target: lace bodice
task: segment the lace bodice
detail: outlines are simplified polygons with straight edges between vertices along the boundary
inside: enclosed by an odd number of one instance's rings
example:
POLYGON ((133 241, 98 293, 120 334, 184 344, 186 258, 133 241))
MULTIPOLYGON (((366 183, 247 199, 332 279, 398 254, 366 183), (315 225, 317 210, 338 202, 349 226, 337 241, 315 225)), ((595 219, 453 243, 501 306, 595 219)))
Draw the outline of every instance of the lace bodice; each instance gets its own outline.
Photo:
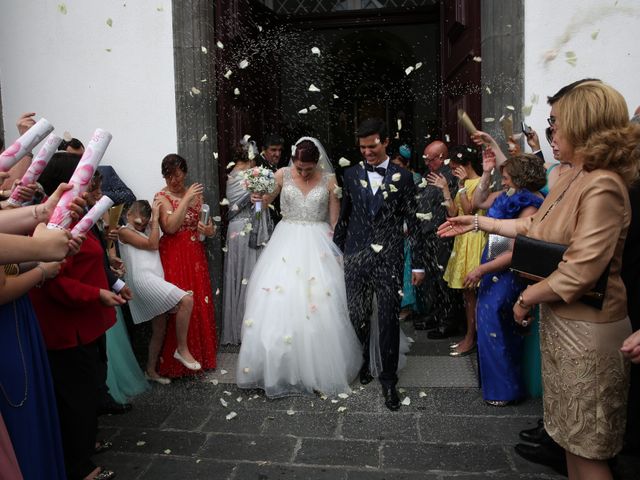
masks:
POLYGON ((280 201, 282 215, 284 221, 303 222, 326 222, 328 218, 329 208, 328 209, 329 200, 328 183, 330 174, 323 174, 322 178, 318 184, 305 196, 293 181, 290 168, 286 168, 283 177, 283 184, 280 201))
MULTIPOLYGON (((182 224, 178 230, 178 232, 186 231, 187 230, 196 231, 199 220, 199 213, 202 207, 202 201, 198 200, 195 205, 189 207, 182 224)), ((162 190, 155 195, 157 196, 161 196, 167 199, 171 203, 172 209, 171 213, 177 209, 180 202, 180 199, 173 196, 162 190)))

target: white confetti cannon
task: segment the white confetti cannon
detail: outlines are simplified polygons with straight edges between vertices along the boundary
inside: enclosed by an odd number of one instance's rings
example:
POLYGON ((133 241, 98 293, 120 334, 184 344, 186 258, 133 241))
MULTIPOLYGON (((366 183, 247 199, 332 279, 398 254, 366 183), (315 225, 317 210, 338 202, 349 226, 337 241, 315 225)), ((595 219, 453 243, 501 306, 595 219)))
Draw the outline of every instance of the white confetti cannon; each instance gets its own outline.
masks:
MULTIPOLYGON (((36 182, 52 157, 55 153, 62 139, 54 134, 50 134, 47 138, 43 146, 38 153, 33 159, 30 166, 21 179, 19 185, 28 185, 36 182)), ((9 199, 9 203, 14 206, 22 205, 19 194, 19 190, 17 187, 12 193, 9 199)))
POLYGON ((41 118, 8 148, 0 154, 0 172, 8 172, 12 167, 28 153, 54 129, 53 125, 44 118, 41 118))
POLYGON ((69 182, 73 188, 64 192, 51 217, 48 226, 50 228, 68 228, 72 222, 71 213, 69 206, 75 197, 79 196, 87 190, 97 167, 101 160, 112 138, 110 133, 101 129, 96 129, 69 182))
POLYGON ((81 220, 77 223, 71 231, 71 234, 74 238, 87 233, 114 203, 107 195, 103 195, 81 220))

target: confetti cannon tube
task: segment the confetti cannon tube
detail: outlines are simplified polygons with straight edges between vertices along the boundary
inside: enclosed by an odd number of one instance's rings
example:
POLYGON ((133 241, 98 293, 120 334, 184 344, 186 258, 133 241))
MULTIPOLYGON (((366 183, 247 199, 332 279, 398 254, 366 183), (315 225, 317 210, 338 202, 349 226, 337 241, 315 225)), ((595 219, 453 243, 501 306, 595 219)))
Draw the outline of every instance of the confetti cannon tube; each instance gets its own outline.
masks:
POLYGON ((12 167, 28 153, 54 129, 53 125, 44 118, 41 118, 8 148, 0 154, 0 172, 8 172, 12 167))
POLYGON ((48 226, 50 228, 68 228, 72 222, 71 213, 69 206, 75 197, 80 195, 85 192, 88 188, 95 171, 103 156, 112 138, 110 133, 101 129, 96 129, 90 141, 71 178, 69 183, 72 184, 72 188, 64 192, 51 217, 48 226))
POLYGON ((114 202, 106 195, 101 197, 82 219, 77 223, 71 231, 72 237, 77 237, 88 232, 104 214, 107 210, 113 206, 114 202))
MULTIPOLYGON (((43 146, 38 153, 33 159, 30 166, 21 179, 19 185, 28 185, 36 182, 52 157, 55 153, 61 141, 61 138, 54 134, 50 134, 47 138, 43 146)), ((9 199, 9 203, 14 206, 20 206, 22 203, 19 197, 18 187, 12 193, 9 199)))

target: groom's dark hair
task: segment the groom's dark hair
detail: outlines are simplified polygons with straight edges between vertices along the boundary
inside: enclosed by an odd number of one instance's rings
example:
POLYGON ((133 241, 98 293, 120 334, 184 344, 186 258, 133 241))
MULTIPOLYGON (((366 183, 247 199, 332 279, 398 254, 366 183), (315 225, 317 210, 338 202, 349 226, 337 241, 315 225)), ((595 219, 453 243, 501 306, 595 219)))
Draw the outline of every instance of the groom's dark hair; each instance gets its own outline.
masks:
POLYGON ((388 137, 387 128, 385 123, 382 119, 378 118, 369 118, 361 122, 355 136, 359 138, 367 137, 372 135, 377 134, 383 143, 388 137))

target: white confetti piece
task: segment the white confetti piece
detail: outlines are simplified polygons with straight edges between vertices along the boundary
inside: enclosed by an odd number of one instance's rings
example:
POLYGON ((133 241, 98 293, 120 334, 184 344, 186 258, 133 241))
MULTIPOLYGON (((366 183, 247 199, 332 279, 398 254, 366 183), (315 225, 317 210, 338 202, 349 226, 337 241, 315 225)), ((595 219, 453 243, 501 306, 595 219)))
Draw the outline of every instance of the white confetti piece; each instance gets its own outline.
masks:
POLYGON ((571 57, 566 59, 566 62, 569 64, 573 67, 575 67, 577 63, 577 59, 575 57, 571 57))
POLYGON ((599 30, 592 32, 591 35, 592 40, 596 40, 599 34, 599 30))
POLYGON ((412 72, 414 71, 414 66, 410 66, 405 69, 405 74, 408 75, 412 72))
POLYGON ((331 403, 335 404, 339 402, 339 400, 335 399, 331 399, 331 403))
POLYGON ((248 319, 244 321, 244 324, 249 327, 250 327, 254 324, 254 320, 252 319, 248 319))
POLYGON ((534 93, 531 97, 531 103, 533 104, 537 104, 539 100, 539 95, 534 93))
POLYGON ((67 8, 65 4, 58 4, 57 8, 59 12, 60 13, 64 15, 68 14, 67 13, 67 8))
POLYGON ((164 453, 168 455, 171 454, 171 449, 166 449, 165 448, 164 453))
POLYGON ((339 97, 338 95, 334 94, 333 93, 333 98, 336 99, 340 98, 339 97))
POLYGON ((218 203, 222 206, 230 205, 229 204, 229 200, 226 198, 224 198, 218 203))
POLYGON ((220 372, 221 375, 225 375, 229 372, 227 370, 223 369, 221 369, 220 372))
POLYGON ((190 93, 192 96, 195 95, 200 95, 201 93, 201 91, 196 87, 192 87, 190 91, 190 93))
POLYGON ((397 119, 397 128, 399 132, 402 128, 402 121, 401 119, 397 119))
POLYGON ((487 87, 486 85, 485 90, 487 93, 487 94, 491 95, 492 93, 492 91, 488 85, 487 87))
POLYGON ((243 278, 241 282, 242 285, 246 285, 248 284, 248 280, 245 278, 243 278))
POLYGON ((228 69, 224 75, 225 78, 228 79, 230 78, 232 74, 232 70, 228 69))
POLYGON ((213 154, 214 159, 218 159, 219 154, 217 154, 219 153, 214 151, 213 154))
POLYGON ((401 175, 398 171, 398 173, 393 174, 391 178, 392 178, 392 181, 396 182, 400 180, 401 179, 401 175))
POLYGON ((489 333, 490 337, 495 338, 497 338, 497 334, 495 332, 491 332, 489 333))
POLYGON ((418 62, 415 66, 415 70, 416 70, 420 69, 423 65, 423 63, 422 62, 418 62))
POLYGON ((241 397, 237 397, 236 400, 238 403, 242 402, 243 398, 241 397))
POLYGON ((216 379, 212 379, 211 381, 210 379, 210 383, 212 383, 214 385, 218 385, 219 383, 220 382, 216 379))
POLYGON ((425 221, 429 221, 431 220, 433 216, 431 212, 425 213, 416 212, 416 217, 420 220, 425 221))
POLYGON ((389 193, 385 191, 383 191, 382 194, 384 199, 386 200, 388 197, 389 193))
POLYGON ((345 393, 342 393, 338 394, 338 397, 342 399, 346 399, 350 396, 349 395, 345 393))
POLYGON ((283 287, 279 285, 276 285, 275 287, 275 291, 279 293, 282 293, 283 291, 283 287))
POLYGON ((159 6, 155 9, 159 12, 163 12, 164 10, 163 6, 159 6))
POLYGON ((235 411, 231 411, 230 413, 225 416, 226 420, 230 420, 236 417, 237 417, 237 413, 235 411))
POLYGON ((450 159, 448 158, 446 159, 445 159, 443 163, 445 164, 443 165, 449 165, 450 161, 450 159))
POLYGON ((552 61, 557 57, 559 52, 555 49, 551 49, 551 50, 546 51, 543 56, 544 62, 548 63, 552 61))
POLYGON ((222 220, 220 216, 216 216, 212 217, 212 219, 214 222, 221 222, 221 220, 222 220))
POLYGON ((532 111, 533 105, 529 105, 531 104, 523 106, 522 111, 523 116, 525 116, 525 117, 530 115, 532 111))
POLYGON ((407 336, 407 340, 409 344, 415 343, 415 340, 411 337, 407 336))
POLYGON ((312 54, 319 56, 321 55, 321 52, 319 48, 314 46, 311 49, 312 54))
POLYGON ((308 91, 313 92, 320 92, 321 90, 313 84, 312 84, 308 87, 308 91))
POLYGON ((378 244, 371 244, 370 246, 375 253, 379 253, 383 248, 383 246, 378 244))
POLYGON ((110 27, 112 27, 113 23, 113 20, 110 18, 109 17, 106 21, 106 25, 110 27))
POLYGON ((486 123, 491 123, 495 121, 495 118, 493 117, 487 117, 482 120, 486 123))
POLYGON ((445 134, 445 140, 448 144, 450 142, 450 138, 449 134, 445 134))
POLYGON ((293 410, 290 409, 286 411, 287 415, 292 416, 296 414, 297 413, 293 410))
POLYGON ((389 191, 392 193, 396 192, 399 190, 392 184, 390 184, 389 187, 389 191))
POLYGON ((308 109, 306 108, 304 108, 300 110, 297 112, 300 114, 306 114, 308 113, 308 109))
POLYGON ((505 108, 511 111, 515 111, 515 107, 512 105, 507 105, 505 108))
POLYGON ((228 402, 223 398, 221 398, 219 399, 221 404, 222 404, 222 406, 226 408, 228 406, 228 402))
POLYGON ((240 69, 244 69, 248 67, 249 65, 249 61, 246 59, 244 59, 239 62, 238 66, 240 69))
POLYGON ((240 95, 240 91, 239 88, 235 87, 237 88, 234 88, 234 94, 235 96, 239 96, 240 95))
POLYGON ((428 183, 426 179, 424 178, 422 178, 422 180, 418 186, 420 188, 426 188, 428 185, 428 183))
POLYGON ((284 342, 287 344, 292 344, 292 337, 291 335, 287 335, 283 337, 284 342))
POLYGON ((479 56, 474 56, 473 58, 473 62, 474 61, 478 63, 482 62, 482 58, 479 56))
POLYGON ((347 159, 345 157, 341 157, 338 162, 341 167, 347 167, 351 165, 351 162, 347 159))
POLYGON ((318 109, 318 107, 317 106, 312 104, 312 106, 311 104, 308 108, 309 111, 312 111, 318 109))
POLYGON ((207 54, 208 53, 208 49, 204 46, 201 46, 201 51, 203 54, 207 54))
POLYGON ((364 180, 360 180, 360 183, 363 188, 366 188, 368 186, 368 182, 364 180))
POLYGON ((136 444, 136 446, 143 446, 147 443, 144 441, 137 441, 136 444))
POLYGON ((230 396, 233 394, 229 391, 225 391, 227 390, 223 391, 223 394, 229 396, 230 396))
POLYGON ((424 391, 420 391, 419 393, 419 397, 422 398, 426 397, 427 395, 424 391))
POLYGON ((216 45, 219 49, 224 49, 224 46, 222 42, 217 40, 216 45))
POLYGON ((496 276, 493 276, 492 278, 492 282, 497 283, 499 280, 500 279, 496 276))
POLYGON ((402 401, 402 405, 409 406, 411 403, 411 401, 409 397, 405 397, 402 401))
POLYGON ((347 409, 347 407, 343 406, 339 406, 341 407, 338 407, 337 411, 341 413, 342 412, 346 411, 347 409))
POLYGON ((342 197, 342 188, 336 185, 333 190, 334 195, 339 199, 343 198, 342 197))
POLYGON ((226 247, 222 247, 221 249, 224 253, 228 252, 228 247, 224 246, 226 247))
POLYGON ((405 393, 406 391, 407 390, 403 388, 399 388, 398 391, 400 393, 405 393))
POLYGON ((197 459, 196 461, 196 465, 197 464, 201 463, 202 460, 201 459, 197 459))

